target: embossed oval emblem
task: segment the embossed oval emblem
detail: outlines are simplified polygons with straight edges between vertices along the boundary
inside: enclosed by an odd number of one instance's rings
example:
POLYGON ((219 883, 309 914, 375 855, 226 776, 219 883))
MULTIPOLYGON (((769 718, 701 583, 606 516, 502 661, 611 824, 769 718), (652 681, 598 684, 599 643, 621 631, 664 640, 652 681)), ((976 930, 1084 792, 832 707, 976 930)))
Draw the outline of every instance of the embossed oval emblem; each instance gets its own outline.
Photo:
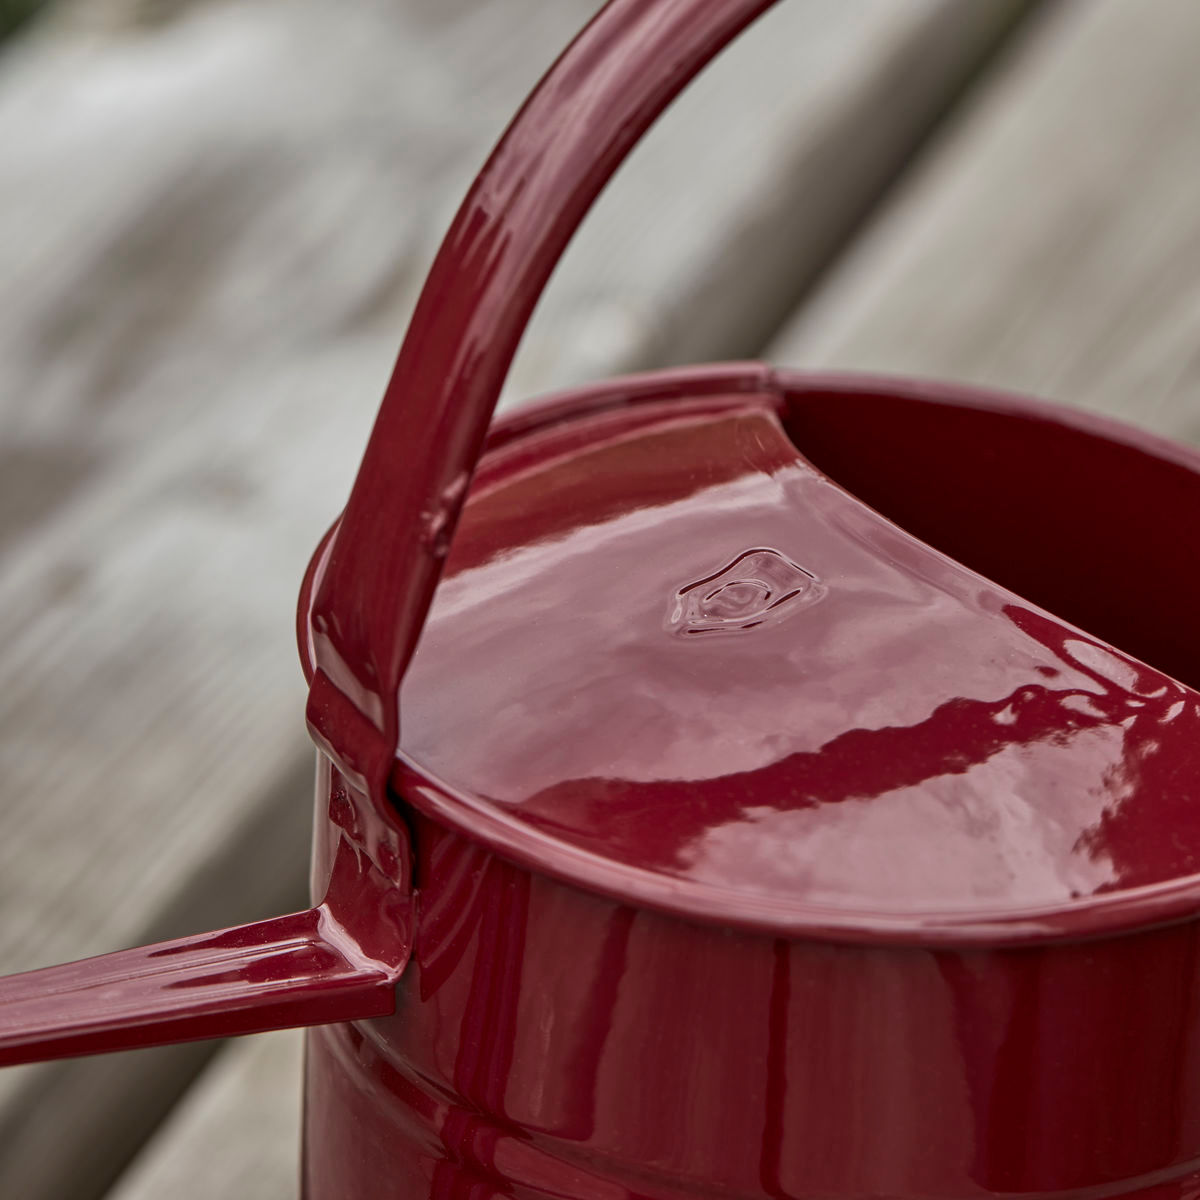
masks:
POLYGON ((745 551, 716 573, 681 587, 673 597, 666 627, 679 634, 688 635, 743 632, 783 618, 819 600, 825 594, 826 588, 815 575, 772 548, 754 548, 745 551))

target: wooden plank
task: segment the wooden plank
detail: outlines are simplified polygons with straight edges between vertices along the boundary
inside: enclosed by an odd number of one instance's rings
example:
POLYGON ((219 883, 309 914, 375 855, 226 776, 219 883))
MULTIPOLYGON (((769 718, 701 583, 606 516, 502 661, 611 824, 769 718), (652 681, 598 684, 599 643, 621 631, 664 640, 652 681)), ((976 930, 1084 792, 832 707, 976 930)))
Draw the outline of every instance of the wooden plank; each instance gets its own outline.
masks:
POLYGON ((160 1200, 164 1197, 235 1197, 239 1200, 283 1200, 296 1194, 299 1160, 299 1127, 303 1038, 298 1031, 283 1031, 237 1042, 211 1065, 164 1124, 156 1138, 111 1192, 108 1200, 160 1200))
MULTIPOLYGON (((0 589, 1 788, 0 967, 15 969, 257 915, 298 901, 305 869, 309 763, 290 613, 305 557, 344 496, 407 312, 441 230, 487 146, 541 68, 594 4, 514 0, 487 6, 426 1, 156 6, 115 0, 67 9, 0 68, 0 216, 23 236, 0 240, 0 444, 14 465, 8 485, 29 507, 9 529, 0 589)), ((820 264, 1023 5, 1017 0, 958 5, 957 0, 795 0, 770 15, 629 167, 566 265, 523 352, 518 392, 647 361, 750 350, 797 282, 820 264)), ((13 1072, 0 1079, 0 1196, 98 1195, 199 1064, 189 1048, 13 1072)), ((239 1152, 260 1154, 256 1135, 239 1152)))
POLYGON ((964 111, 898 195, 771 349, 772 360, 799 366, 838 366, 954 378, 1042 395, 1130 419, 1167 435, 1200 442, 1200 116, 1200 7, 1190 0, 1093 0, 1063 7, 998 72, 977 102, 964 111))

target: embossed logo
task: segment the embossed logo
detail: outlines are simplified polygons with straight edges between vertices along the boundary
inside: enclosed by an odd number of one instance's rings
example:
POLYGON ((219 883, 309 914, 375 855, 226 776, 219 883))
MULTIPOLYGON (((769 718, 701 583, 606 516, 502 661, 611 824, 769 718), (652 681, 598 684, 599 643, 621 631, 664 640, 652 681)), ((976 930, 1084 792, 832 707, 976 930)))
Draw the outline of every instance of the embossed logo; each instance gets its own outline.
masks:
POLYGON ((673 597, 666 627, 680 635, 690 635, 744 632, 785 617, 819 600, 825 594, 826 588, 817 577, 772 548, 755 548, 744 551, 718 572, 681 587, 673 597))

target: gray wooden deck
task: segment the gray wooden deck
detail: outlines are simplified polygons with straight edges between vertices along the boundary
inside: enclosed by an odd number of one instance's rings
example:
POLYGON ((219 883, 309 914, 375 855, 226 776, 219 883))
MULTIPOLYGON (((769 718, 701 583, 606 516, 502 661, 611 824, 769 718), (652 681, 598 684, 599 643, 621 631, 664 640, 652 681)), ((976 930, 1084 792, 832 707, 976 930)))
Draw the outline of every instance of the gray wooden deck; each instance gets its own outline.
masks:
MULTIPOLYGON (((0 635, 0 969, 15 970, 300 906, 306 877, 311 765, 291 623, 295 592, 310 549, 343 500, 412 301, 451 211, 508 115, 596 0, 191 0, 82 0, 60 5, 0 48, 0 635)), ((787 0, 744 38, 677 106, 622 173, 557 274, 513 373, 511 400, 633 366, 762 354, 794 365, 849 366, 983 381, 1121 414, 1172 435, 1200 441, 1200 7, 1191 0, 787 0)), ((0 1073, 0 1196, 52 1200, 294 1196, 300 1041, 289 1033, 0 1073)))

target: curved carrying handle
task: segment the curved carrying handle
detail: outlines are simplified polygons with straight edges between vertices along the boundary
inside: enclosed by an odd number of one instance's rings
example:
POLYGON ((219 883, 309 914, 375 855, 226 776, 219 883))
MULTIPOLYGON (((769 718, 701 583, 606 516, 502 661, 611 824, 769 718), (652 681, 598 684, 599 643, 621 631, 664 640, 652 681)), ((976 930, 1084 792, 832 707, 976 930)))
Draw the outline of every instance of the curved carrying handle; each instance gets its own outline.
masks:
POLYGON ((382 807, 399 734, 398 689, 423 625, 495 403, 529 316, 559 257, 598 193, 655 118, 721 48, 776 0, 611 0, 552 67, 516 117, 472 187, 441 246, 408 330, 316 595, 311 623, 316 665, 306 713, 312 734, 342 772, 382 807))
MULTIPOLYGON (((309 728, 348 780, 382 809, 398 736, 397 691, 425 618, 496 399, 530 313, 559 256, 600 190, 649 125, 704 64, 774 0, 611 0, 547 74, 508 130, 470 191, 440 249, 409 328, 315 598, 311 630, 316 663, 308 704, 309 728)), ((304 913, 0 979, 0 1064, 383 1015, 394 1010, 395 985, 411 948, 410 893, 382 858, 404 873, 403 854, 380 857, 347 830, 339 845, 325 901, 304 913)))

